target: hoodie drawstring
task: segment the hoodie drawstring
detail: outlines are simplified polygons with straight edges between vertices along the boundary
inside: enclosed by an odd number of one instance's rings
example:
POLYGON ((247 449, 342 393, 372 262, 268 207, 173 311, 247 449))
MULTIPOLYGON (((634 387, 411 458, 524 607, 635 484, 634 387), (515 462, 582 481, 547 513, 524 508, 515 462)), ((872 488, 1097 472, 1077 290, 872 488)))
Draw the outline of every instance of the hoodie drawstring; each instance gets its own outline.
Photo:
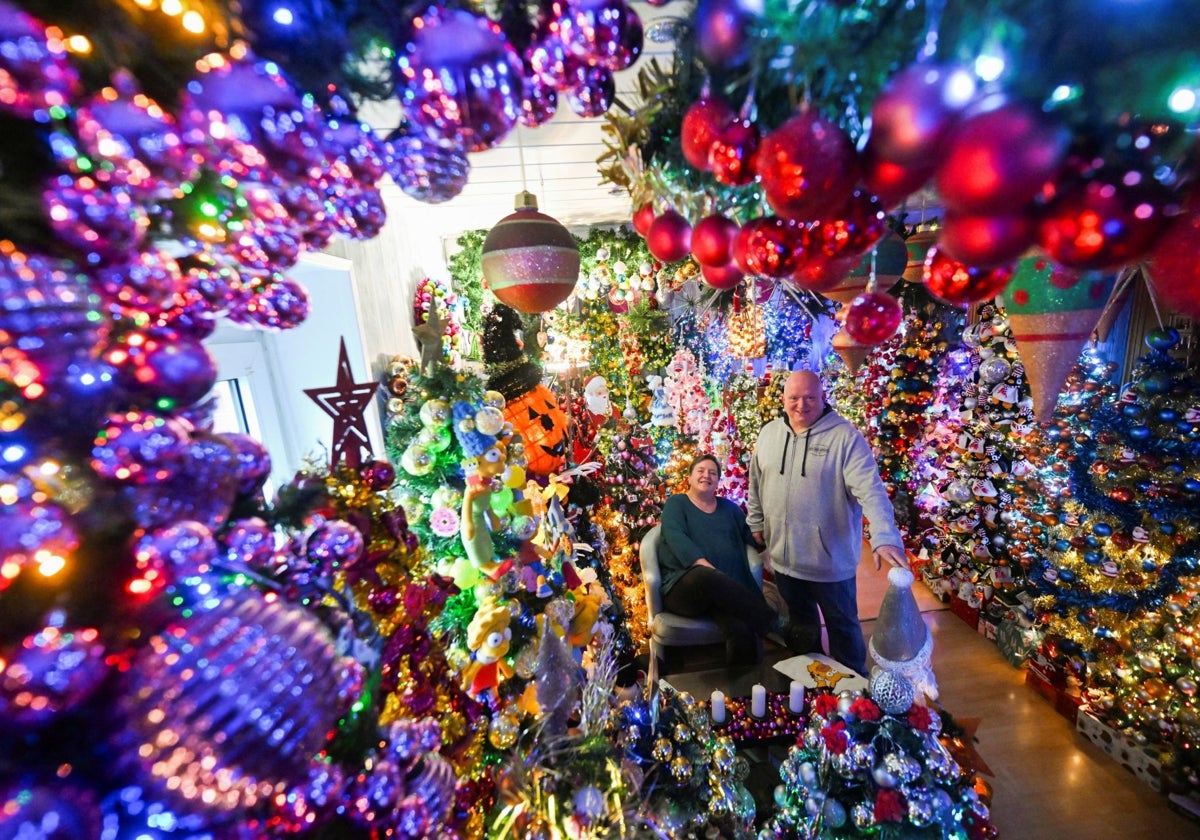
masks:
POLYGON ((805 444, 802 459, 802 464, 801 475, 802 477, 806 476, 806 465, 809 442, 811 432, 811 428, 810 426, 805 435, 805 444))
POLYGON ((790 433, 785 435, 785 439, 779 472, 780 476, 785 474, 786 457, 788 445, 791 435, 790 433))

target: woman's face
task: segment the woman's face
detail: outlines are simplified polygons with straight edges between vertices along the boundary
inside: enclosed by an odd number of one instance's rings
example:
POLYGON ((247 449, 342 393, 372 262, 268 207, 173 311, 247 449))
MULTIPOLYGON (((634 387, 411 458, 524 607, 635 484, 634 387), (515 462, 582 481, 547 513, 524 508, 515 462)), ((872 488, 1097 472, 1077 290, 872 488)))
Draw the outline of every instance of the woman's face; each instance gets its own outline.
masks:
POLYGON ((689 477, 689 486, 691 490, 700 493, 715 492, 719 479, 719 470, 716 464, 711 460, 706 459, 700 461, 693 467, 689 477))

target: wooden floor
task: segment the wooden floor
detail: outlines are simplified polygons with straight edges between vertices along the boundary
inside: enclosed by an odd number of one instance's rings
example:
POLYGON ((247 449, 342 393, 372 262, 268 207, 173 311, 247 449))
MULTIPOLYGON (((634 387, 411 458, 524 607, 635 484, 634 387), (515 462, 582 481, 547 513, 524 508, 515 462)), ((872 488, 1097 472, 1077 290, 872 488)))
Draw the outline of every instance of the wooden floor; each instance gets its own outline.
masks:
MULTIPOLYGON (((1200 824, 1170 809, 1167 799, 1149 788, 1076 732, 1071 722, 1056 712, 1050 703, 1024 683, 1024 672, 1009 665, 994 646, 936 600, 927 588, 918 583, 913 589, 934 637, 934 667, 940 688, 940 702, 957 720, 979 719, 976 749, 995 775, 987 779, 993 787, 992 816, 1002 840, 1172 840, 1200 837, 1200 824)), ((709 656, 689 653, 683 666, 688 671, 667 675, 669 682, 702 698, 718 687, 727 690, 746 675, 729 673, 709 656)), ((886 570, 878 572, 865 560, 858 571, 860 615, 875 616, 887 585, 886 570)), ((874 621, 864 620, 864 632, 869 638, 874 621)), ((789 655, 784 651, 774 651, 775 660, 789 655)))

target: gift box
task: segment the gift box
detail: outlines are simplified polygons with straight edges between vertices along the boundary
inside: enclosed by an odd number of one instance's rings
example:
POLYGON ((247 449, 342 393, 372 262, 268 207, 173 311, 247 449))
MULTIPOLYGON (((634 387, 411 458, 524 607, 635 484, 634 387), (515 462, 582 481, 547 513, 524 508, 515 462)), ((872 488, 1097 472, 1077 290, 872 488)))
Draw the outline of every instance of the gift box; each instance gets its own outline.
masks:
POLYGON ((1161 792, 1163 788, 1162 767, 1153 750, 1147 747, 1140 746, 1123 733, 1107 725, 1086 706, 1080 706, 1076 720, 1076 731, 1085 737, 1154 790, 1161 792))
POLYGON ((967 601, 961 598, 956 594, 951 594, 949 602, 951 611, 974 629, 979 630, 979 625, 980 609, 969 605, 967 601))

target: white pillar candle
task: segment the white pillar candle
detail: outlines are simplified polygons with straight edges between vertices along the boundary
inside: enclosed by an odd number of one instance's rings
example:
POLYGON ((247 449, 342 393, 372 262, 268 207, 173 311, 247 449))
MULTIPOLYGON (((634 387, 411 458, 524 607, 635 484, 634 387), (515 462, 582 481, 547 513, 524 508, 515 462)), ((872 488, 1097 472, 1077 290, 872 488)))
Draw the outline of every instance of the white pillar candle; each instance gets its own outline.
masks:
POLYGON ((760 684, 755 684, 752 689, 752 705, 751 712, 754 717, 761 718, 766 717, 766 687, 760 684))
POLYGON ((793 680, 790 684, 789 707, 790 712, 794 714, 799 714, 803 713, 805 689, 803 683, 793 680))
POLYGON ((710 710, 711 718, 714 723, 721 724, 725 722, 726 718, 725 695, 719 690, 714 690, 711 695, 710 710))

